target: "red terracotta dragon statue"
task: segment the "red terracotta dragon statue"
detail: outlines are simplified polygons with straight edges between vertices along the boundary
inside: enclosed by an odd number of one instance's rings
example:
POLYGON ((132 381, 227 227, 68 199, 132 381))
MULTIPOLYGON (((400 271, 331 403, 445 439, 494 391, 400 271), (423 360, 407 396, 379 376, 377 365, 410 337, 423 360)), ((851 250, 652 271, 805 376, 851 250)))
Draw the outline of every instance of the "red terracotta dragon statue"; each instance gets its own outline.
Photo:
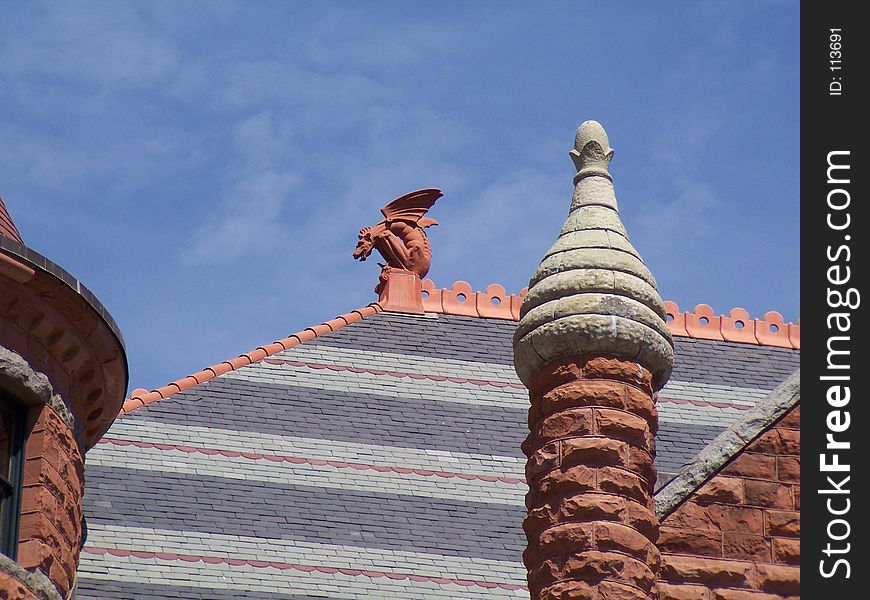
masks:
POLYGON ((424 230, 430 226, 437 225, 437 221, 424 215, 444 193, 440 189, 428 188, 408 193, 394 200, 382 208, 381 212, 385 218, 371 227, 365 227, 360 230, 358 242, 352 257, 364 262, 373 250, 377 250, 386 262, 386 264, 379 263, 382 268, 379 284, 375 289, 375 293, 380 293, 390 269, 401 269, 414 272, 422 279, 426 276, 431 265, 431 250, 428 238, 424 230))

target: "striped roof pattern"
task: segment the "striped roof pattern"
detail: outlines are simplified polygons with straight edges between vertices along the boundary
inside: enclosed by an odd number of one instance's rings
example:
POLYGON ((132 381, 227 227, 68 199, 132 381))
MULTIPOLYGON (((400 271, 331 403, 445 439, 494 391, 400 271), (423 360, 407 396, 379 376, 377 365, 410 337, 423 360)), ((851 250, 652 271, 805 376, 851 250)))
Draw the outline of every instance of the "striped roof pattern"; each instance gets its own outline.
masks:
MULTIPOLYGON (((444 314, 419 316, 382 312, 123 415, 88 456, 85 509, 89 533, 80 559, 78 599, 363 599, 469 599, 528 598, 523 564, 524 461, 519 445, 526 434, 527 393, 512 369, 511 341, 515 322, 444 314)), ((799 353, 792 349, 676 337, 677 363, 670 383, 661 391, 657 467, 665 480, 798 367, 799 353)))

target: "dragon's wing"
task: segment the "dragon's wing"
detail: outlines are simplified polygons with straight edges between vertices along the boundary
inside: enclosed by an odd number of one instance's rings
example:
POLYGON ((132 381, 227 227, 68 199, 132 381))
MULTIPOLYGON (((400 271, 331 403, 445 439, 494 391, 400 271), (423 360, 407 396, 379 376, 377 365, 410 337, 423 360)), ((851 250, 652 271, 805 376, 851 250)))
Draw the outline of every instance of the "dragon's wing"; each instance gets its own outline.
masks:
POLYGON ((406 221, 412 223, 416 223, 434 204, 443 194, 442 190, 431 188, 414 191, 404 195, 394 200, 380 210, 388 221, 406 221))

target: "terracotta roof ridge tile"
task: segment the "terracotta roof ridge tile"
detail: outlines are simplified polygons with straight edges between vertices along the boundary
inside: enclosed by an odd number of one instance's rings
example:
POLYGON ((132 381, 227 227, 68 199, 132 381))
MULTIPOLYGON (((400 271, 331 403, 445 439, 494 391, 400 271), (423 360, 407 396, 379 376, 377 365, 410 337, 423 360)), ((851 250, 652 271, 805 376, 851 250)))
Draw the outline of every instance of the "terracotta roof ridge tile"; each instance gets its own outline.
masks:
POLYGON ((383 311, 379 303, 374 302, 366 306, 349 312, 315 326, 306 328, 274 342, 256 348, 238 356, 207 367, 197 372, 150 391, 140 388, 134 389, 124 403, 119 413, 122 416, 132 411, 191 388, 228 372, 236 370, 325 334, 383 311))
MULTIPOLYGON (((668 328, 673 335, 688 338, 747 343, 756 345, 800 349, 800 323, 787 323, 778 311, 767 311, 762 319, 752 319, 745 308, 739 307, 732 308, 727 315, 716 315, 713 308, 706 304, 698 304, 693 311, 682 312, 677 304, 671 301, 665 301, 666 321, 668 328)), ((426 279, 422 282, 423 306, 425 312, 510 320, 519 320, 520 308, 529 288, 524 288, 517 294, 508 294, 503 286, 491 283, 484 291, 473 291, 471 285, 461 280, 457 281, 449 288, 436 288, 432 279, 426 279)))

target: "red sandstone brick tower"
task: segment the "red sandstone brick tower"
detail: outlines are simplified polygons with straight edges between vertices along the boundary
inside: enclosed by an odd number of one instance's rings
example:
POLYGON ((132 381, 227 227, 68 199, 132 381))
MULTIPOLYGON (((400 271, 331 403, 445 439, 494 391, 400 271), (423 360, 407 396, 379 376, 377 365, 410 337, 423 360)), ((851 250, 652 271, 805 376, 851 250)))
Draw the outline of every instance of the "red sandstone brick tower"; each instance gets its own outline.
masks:
POLYGON ((516 372, 530 391, 529 435, 524 444, 529 490, 527 501, 528 515, 523 525, 529 542, 524 557, 533 600, 645 600, 653 597, 660 556, 656 544, 659 525, 652 496, 655 479, 653 457, 658 418, 653 394, 666 383, 673 365, 673 343, 665 322, 665 311, 655 280, 630 242, 621 221, 608 166, 613 154, 602 126, 589 120, 579 127, 571 156, 577 169, 571 210, 559 236, 532 277, 514 340, 516 372))
POLYGON ((83 535, 82 518, 82 499, 84 488, 84 455, 112 424, 123 402, 127 383, 127 366, 121 336, 114 322, 92 293, 61 268, 25 246, 0 199, 0 599, 33 600, 59 600, 71 597, 83 535))

